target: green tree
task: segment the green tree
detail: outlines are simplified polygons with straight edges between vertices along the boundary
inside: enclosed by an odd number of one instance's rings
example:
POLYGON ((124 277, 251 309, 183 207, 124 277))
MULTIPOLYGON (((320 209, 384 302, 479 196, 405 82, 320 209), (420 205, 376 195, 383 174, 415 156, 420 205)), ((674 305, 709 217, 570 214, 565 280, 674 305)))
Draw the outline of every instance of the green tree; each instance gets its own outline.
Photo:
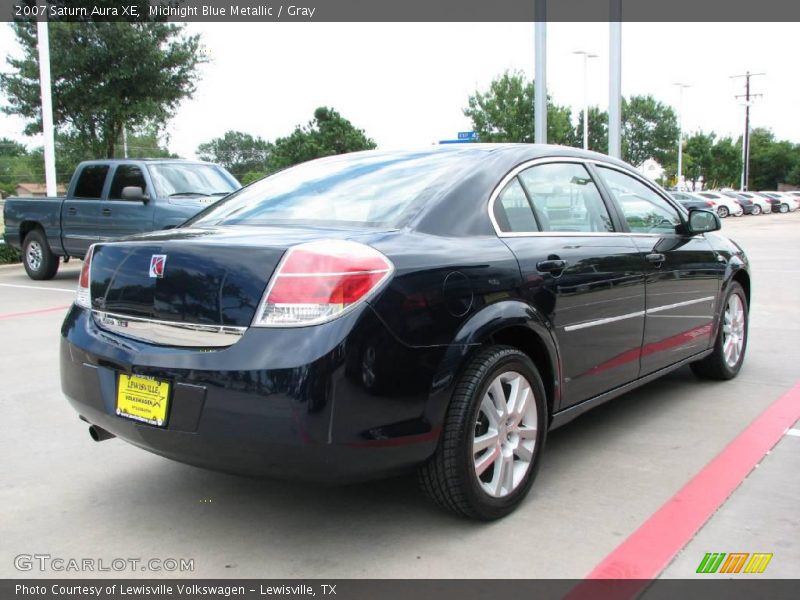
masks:
POLYGON ((750 164, 748 189, 757 190, 776 190, 779 183, 786 182, 798 163, 798 151, 792 143, 787 141, 777 141, 774 135, 770 130, 763 128, 756 128, 751 131, 750 138, 750 164))
POLYGON ((704 177, 707 185, 714 188, 727 187, 738 188, 741 176, 742 160, 742 149, 741 140, 735 142, 728 136, 717 140, 710 150, 710 163, 704 177))
MULTIPOLYGON (((50 26, 51 72, 53 91, 53 118, 57 131, 82 144, 89 151, 84 158, 113 157, 119 153, 122 127, 136 125, 137 132, 161 129, 172 116, 181 101, 194 93, 201 58, 198 52, 199 36, 186 36, 183 26, 161 22, 134 23, 116 22, 52 22, 50 26)), ((29 119, 24 132, 29 135, 42 131, 36 27, 32 22, 18 22, 13 25, 17 40, 22 48, 22 56, 7 58, 12 71, 0 75, 0 88, 9 100, 3 111, 29 119)))
MULTIPOLYGON (((473 128, 478 134, 481 142, 515 142, 532 143, 534 139, 534 116, 535 85, 533 80, 527 80, 522 72, 507 72, 492 81, 488 90, 484 92, 477 91, 468 99, 468 107, 463 109, 463 114, 471 119, 473 128)), ((576 136, 571 120, 571 110, 567 107, 556 105, 548 97, 548 143, 576 146, 576 136)))
POLYGON ((715 140, 715 133, 707 134, 699 131, 684 139, 683 156, 683 174, 686 179, 692 182, 692 189, 694 189, 701 177, 708 183, 709 174, 713 161, 712 150, 715 140))
POLYGON ((376 148, 375 142, 366 136, 363 130, 357 128, 332 108, 320 107, 315 110, 314 119, 305 126, 297 126, 289 136, 276 139, 273 146, 271 158, 269 162, 270 170, 279 170, 295 164, 322 157, 376 148))
MULTIPOLYGON (((590 106, 588 112, 588 146, 590 150, 602 153, 607 153, 608 149, 608 112, 600 110, 598 106, 590 106)), ((578 142, 574 145, 582 147, 583 143, 583 111, 578 112, 578 121, 575 130, 575 137, 578 142)))
POLYGON ((652 95, 640 96, 623 99, 622 106, 622 154, 625 161, 638 166, 647 159, 652 158, 659 162, 668 172, 675 172, 677 160, 677 142, 679 133, 676 114, 672 108, 658 101, 652 95))
POLYGON ((255 137, 246 133, 232 130, 226 132, 222 137, 213 139, 198 146, 197 155, 203 160, 217 163, 223 166, 242 182, 248 177, 252 181, 255 175, 268 173, 272 148, 271 144, 259 137, 255 137))

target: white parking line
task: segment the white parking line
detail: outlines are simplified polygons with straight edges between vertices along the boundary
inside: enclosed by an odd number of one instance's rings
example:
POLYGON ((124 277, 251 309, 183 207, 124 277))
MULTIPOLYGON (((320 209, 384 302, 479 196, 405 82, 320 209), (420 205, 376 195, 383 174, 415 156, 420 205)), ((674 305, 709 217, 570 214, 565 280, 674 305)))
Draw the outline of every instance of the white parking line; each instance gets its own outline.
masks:
POLYGON ((52 291, 65 292, 74 294, 76 291, 75 289, 71 289, 50 287, 43 287, 26 285, 12 284, 6 284, 0 283, 0 287, 6 287, 37 290, 52 291))

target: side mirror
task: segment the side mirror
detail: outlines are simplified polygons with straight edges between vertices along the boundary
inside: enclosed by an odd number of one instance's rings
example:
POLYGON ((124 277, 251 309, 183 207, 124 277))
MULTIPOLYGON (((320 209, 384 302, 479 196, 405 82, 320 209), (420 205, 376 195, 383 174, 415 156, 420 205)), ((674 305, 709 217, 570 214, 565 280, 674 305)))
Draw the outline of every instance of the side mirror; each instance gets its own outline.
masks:
POLYGON ((698 234, 720 230, 721 228, 721 222, 719 216, 714 212, 701 209, 692 209, 689 214, 688 229, 690 234, 698 234))
POLYGON ((145 203, 149 202, 149 197, 140 186, 127 186, 123 188, 121 194, 123 200, 136 201, 141 201, 145 203))

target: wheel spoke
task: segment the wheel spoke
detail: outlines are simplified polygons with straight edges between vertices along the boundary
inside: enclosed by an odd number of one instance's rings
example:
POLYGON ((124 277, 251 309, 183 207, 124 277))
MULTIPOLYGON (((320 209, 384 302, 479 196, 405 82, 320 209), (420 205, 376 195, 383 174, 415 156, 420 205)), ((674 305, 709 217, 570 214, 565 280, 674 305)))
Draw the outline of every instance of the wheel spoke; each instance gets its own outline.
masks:
POLYGON ((533 449, 528 447, 521 439, 520 442, 514 450, 514 454, 522 461, 530 462, 533 457, 533 449))
POLYGON ((496 460, 501 453, 499 447, 494 447, 482 455, 475 463, 475 470, 478 477, 480 477, 496 460))
POLYGON ((517 435, 523 440, 535 440, 537 436, 537 427, 521 427, 516 430, 517 435))
POLYGON ((496 378, 492 383, 488 391, 488 392, 491 397, 497 413, 501 418, 505 418, 508 410, 507 401, 500 378, 496 378))
POLYGON ((510 456, 501 456, 496 465, 492 480, 489 484, 495 496, 500 496, 511 491, 513 487, 513 458, 510 456))
POLYGON ((478 453, 492 446, 498 445, 498 434, 496 430, 490 429, 487 433, 475 438, 473 444, 473 453, 478 453))
POLYGON ((492 428, 497 429, 499 421, 499 415, 495 405, 488 393, 484 397, 481 403, 480 412, 486 416, 492 428))

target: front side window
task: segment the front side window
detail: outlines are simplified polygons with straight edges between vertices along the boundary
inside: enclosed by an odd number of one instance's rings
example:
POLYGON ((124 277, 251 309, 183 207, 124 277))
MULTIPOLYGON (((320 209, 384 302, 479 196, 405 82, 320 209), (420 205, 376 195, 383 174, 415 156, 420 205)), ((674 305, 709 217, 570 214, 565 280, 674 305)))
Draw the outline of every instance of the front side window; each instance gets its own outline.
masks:
POLYGON ((131 186, 140 187, 147 194, 147 185, 142 171, 139 167, 132 165, 119 165, 116 170, 112 182, 109 194, 109 199, 122 199, 122 192, 123 188, 131 186))
POLYGON ((109 165, 89 165, 82 170, 77 181, 74 193, 75 198, 92 199, 101 199, 102 193, 107 174, 109 169, 109 165))
POLYGON ((613 232, 614 228, 607 209, 598 190, 585 167, 576 163, 548 163, 534 166, 520 173, 519 177, 532 203, 542 231, 565 232, 613 232))
POLYGON ((631 232, 640 233, 675 233, 676 227, 682 223, 678 211, 659 195, 649 187, 635 178, 614 169, 603 167, 597 167, 611 193, 618 203, 631 232))

